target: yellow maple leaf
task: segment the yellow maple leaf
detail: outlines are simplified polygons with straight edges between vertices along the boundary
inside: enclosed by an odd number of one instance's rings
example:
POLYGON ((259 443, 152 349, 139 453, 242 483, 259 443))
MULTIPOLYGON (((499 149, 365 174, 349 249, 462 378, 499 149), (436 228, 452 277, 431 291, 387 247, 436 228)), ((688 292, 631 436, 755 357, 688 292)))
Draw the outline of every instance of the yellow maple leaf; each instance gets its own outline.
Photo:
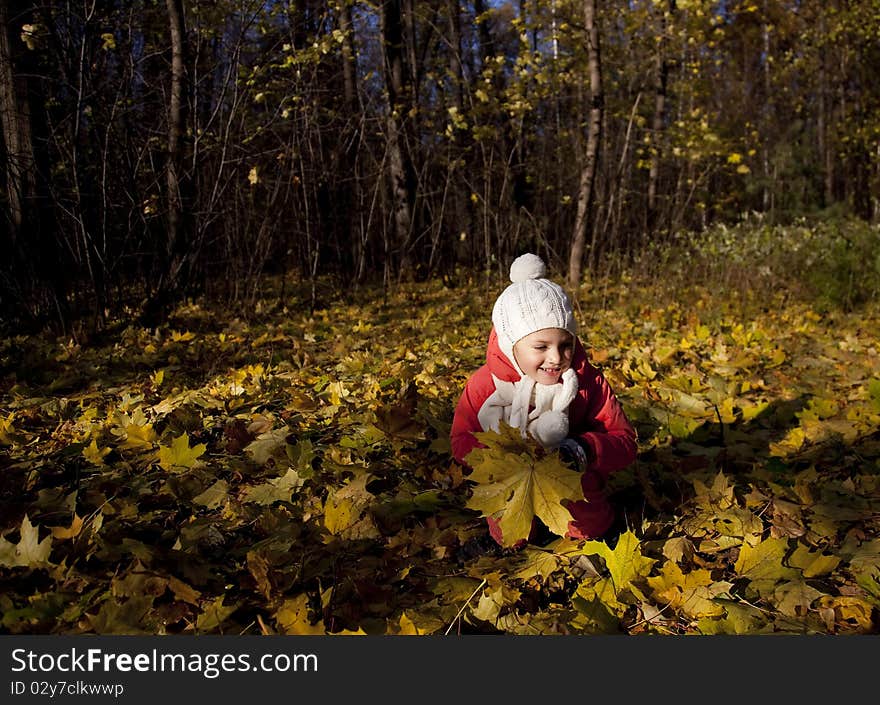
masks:
POLYGON ((378 536, 378 530, 371 514, 367 511, 370 505, 375 499, 374 495, 366 489, 366 484, 370 478, 369 473, 362 473, 344 486, 331 492, 326 499, 324 506, 324 527, 333 534, 347 539, 366 538, 378 536))
POLYGON ((482 516, 495 518, 499 522, 505 546, 511 546, 529 535, 533 519, 536 515, 554 533, 561 536, 566 533, 571 516, 562 502, 583 499, 579 475, 560 461, 558 454, 549 454, 539 460, 534 459, 539 446, 531 439, 523 439, 518 429, 502 423, 499 431, 478 432, 474 436, 487 447, 473 449, 464 460, 473 470, 468 479, 475 484, 472 495, 467 502, 467 507, 479 512, 482 516))
POLYGON ((0 444, 5 445, 12 445, 14 441, 14 428, 13 426, 14 412, 12 412, 5 418, 0 418, 0 444))
POLYGON ((783 614, 794 619, 804 619, 812 609, 811 605, 818 598, 823 597, 822 593, 802 580, 781 583, 774 591, 774 598, 776 609, 783 614))
POLYGON ((331 533, 335 534, 339 533, 353 524, 357 517, 354 511, 354 503, 350 500, 343 498, 328 498, 324 507, 324 525, 331 533))
POLYGON ((154 442, 159 439, 152 425, 148 422, 141 408, 137 408, 129 415, 123 412, 117 414, 118 427, 111 429, 113 433, 123 437, 119 447, 140 451, 152 450, 154 442))
POLYGON ((826 595, 819 599, 818 608, 829 627, 829 631, 836 633, 839 629, 848 627, 852 630, 871 634, 875 626, 872 618, 873 608, 870 603, 858 597, 852 596, 836 596, 826 595))
POLYGON ((83 450, 83 455, 87 461, 93 465, 98 466, 104 465, 104 457, 111 452, 111 449, 107 447, 99 447, 97 444, 96 439, 93 439, 90 445, 83 450))
POLYGON ((309 617, 308 595, 302 594, 294 598, 285 600, 275 615, 276 622, 283 634, 292 635, 325 635, 326 631, 320 620, 316 625, 311 624, 309 617))
POLYGON ((502 610, 506 604, 503 587, 481 593, 478 603, 472 610, 473 616, 488 623, 495 624, 502 610))
POLYGON ((799 571, 785 566, 783 561, 788 551, 788 540, 784 538, 768 538, 753 547, 747 543, 743 544, 734 567, 735 571, 738 576, 749 578, 753 581, 761 581, 778 582, 784 580, 793 580, 799 578, 799 571))
POLYGON ((634 582, 648 575, 656 560, 647 557, 642 554, 640 543, 633 532, 629 530, 620 536, 614 549, 609 548, 606 543, 599 541, 587 541, 578 552, 587 555, 595 554, 603 558, 610 573, 614 587, 618 594, 625 589, 631 589, 637 596, 641 597, 641 592, 634 582))
POLYGON ((284 476, 278 477, 256 486, 247 488, 243 495, 243 501, 266 505, 270 505, 277 501, 291 502, 292 495, 305 483, 295 469, 289 468, 284 476))
POLYGON ((206 444, 200 444, 190 447, 188 433, 184 432, 180 437, 174 438, 170 447, 160 445, 157 455, 160 467, 168 471, 177 470, 189 470, 202 463, 198 460, 206 450, 206 444))
POLYGON ((32 525, 27 515, 25 515, 19 528, 20 538, 18 544, 14 544, 0 537, 0 566, 13 567, 37 567, 47 565, 51 549, 52 536, 46 536, 41 542, 38 537, 39 532, 38 528, 32 525))
POLYGON ((338 406, 342 403, 342 401, 350 396, 350 392, 340 380, 329 384, 326 389, 326 393, 330 398, 331 405, 338 406))
POLYGON ((427 630, 421 628, 415 624, 415 623, 404 611, 400 616, 398 623, 399 628, 398 635, 405 636, 410 636, 423 635, 428 633, 427 630))
POLYGON ((196 630, 199 632, 210 632, 215 630, 238 608, 238 604, 224 605, 225 595, 221 595, 209 602, 204 606, 196 621, 196 630))
POLYGON ((270 458, 280 459, 286 456, 287 438, 290 432, 286 426, 261 433, 255 439, 243 449, 255 462, 261 465, 267 463, 270 458))
POLYGON ((802 545, 798 545, 793 553, 788 560, 788 564, 793 567, 802 569, 804 578, 814 578, 819 576, 831 574, 841 562, 841 556, 826 555, 818 551, 813 551, 802 545))
POLYGON ((682 520, 681 525, 682 530, 693 539, 707 539, 700 544, 700 550, 711 551, 713 545, 719 550, 724 550, 745 542, 754 545, 760 542, 763 529, 763 524, 760 518, 747 509, 736 507, 721 508, 717 505, 707 504, 698 508, 693 515, 682 520))
POLYGON ((712 618, 704 618, 698 621, 699 633, 706 635, 738 634, 742 635, 772 632, 772 628, 768 624, 765 614, 755 607, 726 600, 719 600, 724 607, 725 615, 722 619, 712 618))
POLYGON ((619 601, 617 597, 618 592, 611 578, 607 577, 592 579, 584 580, 578 587, 575 595, 572 600, 572 606, 578 611, 579 617, 574 622, 597 627, 602 631, 609 634, 620 630, 620 621, 630 607, 629 603, 619 601))
POLYGON ((691 618, 698 619, 704 617, 719 617, 724 615, 724 607, 713 599, 718 596, 726 594, 733 585, 729 582, 713 580, 710 571, 703 569, 692 570, 685 575, 678 564, 672 561, 664 562, 660 575, 646 578, 657 599, 691 618))
POLYGON ((797 453, 804 445, 806 441, 806 435, 804 429, 800 427, 795 427, 787 432, 785 436, 778 442, 770 442, 769 447, 771 456, 780 457, 785 457, 797 453))

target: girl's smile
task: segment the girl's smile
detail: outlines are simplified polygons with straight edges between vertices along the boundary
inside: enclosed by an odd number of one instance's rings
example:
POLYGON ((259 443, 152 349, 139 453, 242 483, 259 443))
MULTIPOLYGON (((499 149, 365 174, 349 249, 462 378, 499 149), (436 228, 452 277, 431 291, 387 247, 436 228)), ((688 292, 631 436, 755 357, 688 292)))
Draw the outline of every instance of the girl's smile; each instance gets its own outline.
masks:
POLYGON ((538 383, 548 385, 557 383, 564 372, 570 367, 573 354, 574 343, 573 336, 567 331, 557 328, 547 328, 536 331, 516 342, 513 348, 514 357, 523 373, 538 383))

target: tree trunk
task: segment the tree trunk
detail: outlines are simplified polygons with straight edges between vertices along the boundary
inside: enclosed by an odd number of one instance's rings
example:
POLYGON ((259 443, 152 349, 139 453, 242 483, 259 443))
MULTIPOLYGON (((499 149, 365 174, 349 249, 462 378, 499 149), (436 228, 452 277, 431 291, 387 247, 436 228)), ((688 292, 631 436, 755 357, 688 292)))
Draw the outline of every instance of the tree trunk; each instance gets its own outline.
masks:
POLYGON ((165 188, 166 228, 164 246, 159 253, 159 267, 157 288, 145 303, 141 316, 142 325, 156 326, 166 314, 170 305, 179 298, 188 283, 190 263, 195 254, 188 251, 189 245, 184 222, 185 213, 184 192, 184 141, 187 118, 186 38, 183 0, 166 0, 166 7, 169 23, 171 46, 171 80, 167 116, 167 145, 165 169, 165 188))
POLYGON ((584 10, 591 95, 586 152, 580 178, 577 200, 577 212, 571 244, 568 277, 568 286, 575 296, 580 284, 588 226, 590 218, 602 125, 604 96, 602 87, 601 60, 598 29, 595 20, 596 0, 584 0, 584 10))
POLYGON ((40 81, 31 79, 38 75, 33 51, 19 52, 22 26, 32 22, 32 3, 0 1, 0 128, 3 144, 0 190, 4 190, 8 206, 0 216, 0 294, 0 314, 9 324, 43 322, 54 317, 55 330, 67 335, 69 321, 68 282, 72 267, 53 220, 54 212, 39 174, 51 171, 45 150, 40 148, 46 144, 45 117, 37 109, 46 103, 40 81))
POLYGON ((409 278, 412 274, 410 243, 412 235, 412 214, 405 140, 403 125, 408 113, 404 59, 403 25, 400 0, 386 0, 382 5, 382 36, 384 47, 385 80, 388 99, 388 109, 386 123, 386 133, 395 246, 399 264, 398 273, 401 278, 409 278))
POLYGON ((10 42, 8 0, 0 0, 0 120, 5 148, 6 174, 6 190, 9 206, 11 244, 15 248, 27 218, 26 208, 35 191, 34 158, 26 90, 19 90, 16 80, 10 42))
MULTIPOLYGON (((467 197, 464 182, 459 173, 465 161, 458 158, 463 152, 465 135, 461 135, 453 122, 450 140, 450 152, 447 162, 447 183, 451 193, 451 225, 446 229, 453 241, 449 248, 456 255, 445 263, 450 266, 460 262, 466 262, 470 265, 474 265, 473 252, 474 233, 470 232, 467 197)), ((462 60, 462 38, 459 0, 447 0, 447 9, 449 16, 449 65, 450 83, 449 102, 456 115, 463 115, 464 107, 463 93, 464 75, 462 60)))
POLYGON ((344 98, 345 104, 352 116, 357 107, 356 78, 356 53, 354 41, 354 33, 351 3, 344 1, 338 4, 339 28, 344 34, 341 48, 344 98))
POLYGON ((415 13, 415 3, 411 0, 401 0, 401 11, 406 60, 407 78, 406 82, 409 93, 409 103, 413 106, 418 104, 419 66, 417 47, 417 29, 415 13))
MULTIPOLYGON (((649 173, 647 203, 646 231, 650 233, 654 229, 657 218, 657 195, 660 165, 662 156, 661 148, 666 110, 669 64, 666 55, 667 34, 668 30, 667 13, 661 9, 660 25, 657 46, 655 84, 654 93, 654 107, 651 134, 651 155, 649 167, 649 173)), ((668 15, 672 15, 676 8, 676 0, 670 0, 668 4, 668 15)))
MULTIPOLYGON (((829 138, 830 133, 828 116, 829 100, 829 94, 826 52, 822 52, 819 57, 818 86, 818 99, 817 134, 818 140, 818 158, 823 178, 822 183, 823 206, 828 207, 832 205, 834 200, 834 167, 833 154, 829 138)), ((828 38, 825 14, 823 11, 820 15, 820 37, 829 49, 831 43, 828 38)))
POLYGON ((185 34, 183 0, 166 0, 169 19, 172 54, 171 73, 171 89, 169 99, 168 124, 168 139, 166 175, 167 221, 167 240, 166 253, 172 266, 169 276, 169 283, 176 284, 179 275, 181 264, 178 260, 177 254, 180 250, 182 206, 181 198, 180 177, 182 166, 182 137, 186 120, 185 83, 185 34))
POLYGON ((351 247, 350 252, 354 280, 357 284, 362 280, 366 263, 369 228, 364 224, 362 175, 357 156, 362 145, 362 127, 363 117, 358 96, 357 75, 357 58, 351 0, 343 0, 336 4, 338 26, 343 35, 341 46, 343 89, 343 102, 346 117, 341 137, 342 148, 339 154, 340 177, 335 188, 338 202, 344 206, 345 227, 351 247))

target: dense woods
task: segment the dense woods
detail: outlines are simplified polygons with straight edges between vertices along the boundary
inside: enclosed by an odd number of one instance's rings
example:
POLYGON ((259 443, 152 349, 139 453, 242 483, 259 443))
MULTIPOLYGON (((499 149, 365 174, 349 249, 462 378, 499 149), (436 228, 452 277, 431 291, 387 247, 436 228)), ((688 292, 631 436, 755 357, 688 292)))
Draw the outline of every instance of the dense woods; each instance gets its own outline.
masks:
POLYGON ((200 291, 245 309, 255 301, 266 272, 314 282, 326 277, 340 289, 441 275, 453 282, 460 267, 501 276, 512 254, 536 250, 575 285, 583 274, 614 272, 678 236, 760 214, 764 223, 789 223, 803 215, 832 213, 877 222, 880 178, 879 2, 648 0, 597 3, 590 0, 494 1, 208 0, 40 1, 4 0, 0 4, 0 113, 2 128, 0 309, 5 321, 18 326, 50 323, 63 330, 83 315, 95 329, 115 314, 156 322, 172 303, 200 291))

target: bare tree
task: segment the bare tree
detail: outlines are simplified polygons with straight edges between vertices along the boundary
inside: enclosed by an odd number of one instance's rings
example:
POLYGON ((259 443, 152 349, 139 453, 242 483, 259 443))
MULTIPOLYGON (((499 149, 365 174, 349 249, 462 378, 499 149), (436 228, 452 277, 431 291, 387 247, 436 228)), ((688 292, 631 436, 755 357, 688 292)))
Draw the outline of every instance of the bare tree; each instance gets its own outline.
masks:
POLYGON ((587 41, 587 48, 590 83, 590 105, 586 151, 580 177, 577 199, 577 213, 571 243, 568 277, 568 287, 575 292, 580 285, 587 234, 593 199, 602 123, 604 98, 602 84, 599 34, 595 19, 596 9, 595 0, 584 0, 583 6, 587 41))
POLYGON ((397 251, 400 276, 408 277, 411 273, 410 246, 413 225, 404 126, 408 114, 407 103, 406 73, 404 63, 404 44, 401 0, 386 0, 382 5, 382 37, 384 45, 384 62, 388 108, 386 120, 386 137, 393 216, 393 224, 395 239, 393 249, 397 251))
POLYGON ((662 7, 656 9, 660 13, 659 28, 657 35, 656 64, 654 95, 654 106, 651 130, 651 144, 647 199, 646 218, 647 224, 646 231, 650 233, 656 225, 658 208, 657 195, 661 161, 663 157, 661 148, 667 101, 667 88, 670 65, 666 50, 668 27, 668 20, 676 12, 676 0, 669 0, 666 9, 662 7))
POLYGON ((9 4, 8 0, 0 0, 0 118, 6 158, 6 190, 9 207, 11 240, 14 246, 26 219, 25 209, 29 198, 35 191, 34 158, 26 90, 20 90, 13 66, 12 49, 10 45, 9 4))
POLYGON ((182 142, 186 119, 186 101, 185 96, 186 74, 184 9, 182 0, 166 0, 170 30, 172 56, 171 67, 171 86, 168 111, 168 136, 166 174, 167 222, 167 245, 166 252, 169 258, 170 267, 168 273, 169 283, 173 288, 177 284, 183 263, 181 258, 177 253, 181 252, 180 242, 183 236, 181 225, 182 213, 181 190, 181 173, 183 157, 182 142))

